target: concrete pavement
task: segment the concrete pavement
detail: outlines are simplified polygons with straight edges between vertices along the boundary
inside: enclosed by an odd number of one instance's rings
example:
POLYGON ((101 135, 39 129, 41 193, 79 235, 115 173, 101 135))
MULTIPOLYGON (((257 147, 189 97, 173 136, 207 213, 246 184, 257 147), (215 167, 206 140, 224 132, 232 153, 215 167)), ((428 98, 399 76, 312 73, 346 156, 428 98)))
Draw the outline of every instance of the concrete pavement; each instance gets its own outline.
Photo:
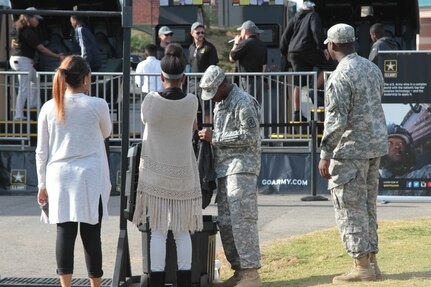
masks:
MULTIPOLYGON (((29 196, 0 196, 0 278, 11 277, 56 277, 55 244, 56 226, 39 223, 40 210, 36 202, 36 195, 29 196)), ((273 240, 281 239, 335 226, 333 208, 330 201, 305 202, 299 200, 305 195, 259 195, 259 224, 261 245, 267 244, 273 240)), ((119 230, 119 196, 112 196, 109 204, 110 220, 102 222, 102 237, 105 278, 112 277, 115 261, 119 230)), ((378 220, 391 220, 431 216, 430 203, 391 203, 389 204, 378 204, 378 220)), ((139 275, 142 269, 141 256, 141 234, 129 221, 128 228, 129 242, 133 275, 139 275)), ((75 266, 74 277, 86 278, 86 271, 82 245, 79 237, 75 249, 75 266)), ((212 204, 203 213, 216 215, 216 206, 212 204)), ((218 238, 217 249, 222 250, 221 245, 218 238)))

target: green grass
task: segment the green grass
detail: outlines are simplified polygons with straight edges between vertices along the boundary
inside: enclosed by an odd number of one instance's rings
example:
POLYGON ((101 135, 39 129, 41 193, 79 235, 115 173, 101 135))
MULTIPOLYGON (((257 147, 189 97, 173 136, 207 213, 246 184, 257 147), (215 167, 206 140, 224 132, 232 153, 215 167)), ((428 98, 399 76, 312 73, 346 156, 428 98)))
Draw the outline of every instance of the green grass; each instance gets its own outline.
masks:
MULTIPOLYGON (((332 278, 349 270, 352 265, 352 260, 346 253, 342 247, 338 231, 333 228, 285 240, 273 242, 262 247, 262 266, 260 273, 265 287, 312 286, 332 286, 332 278)), ((379 231, 380 251, 378 255, 378 261, 383 274, 383 280, 375 283, 358 283, 338 286, 388 286, 392 287, 399 286, 405 287, 416 286, 431 286, 431 217, 392 222, 379 222, 379 231)), ((231 275, 227 262, 224 258, 221 272, 221 276, 225 279, 231 275)))

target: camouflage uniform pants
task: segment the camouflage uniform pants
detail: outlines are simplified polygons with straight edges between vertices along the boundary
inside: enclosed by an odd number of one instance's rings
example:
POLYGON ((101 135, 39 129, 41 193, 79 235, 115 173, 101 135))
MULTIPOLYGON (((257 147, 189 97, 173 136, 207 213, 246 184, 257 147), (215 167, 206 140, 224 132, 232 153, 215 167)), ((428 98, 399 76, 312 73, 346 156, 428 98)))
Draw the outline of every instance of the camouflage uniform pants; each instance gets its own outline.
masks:
POLYGON ((254 268, 260 268, 260 253, 257 221, 258 217, 257 202, 257 175, 247 173, 230 175, 218 179, 218 189, 217 196, 219 229, 224 250, 226 257, 234 270, 254 268))
POLYGON ((376 210, 376 203, 378 191, 378 179, 379 175, 378 170, 380 158, 359 160, 335 159, 331 160, 330 169, 332 178, 329 182, 329 186, 335 211, 335 215, 336 221, 344 247, 350 256, 357 258, 372 252, 378 253, 377 217, 376 210))

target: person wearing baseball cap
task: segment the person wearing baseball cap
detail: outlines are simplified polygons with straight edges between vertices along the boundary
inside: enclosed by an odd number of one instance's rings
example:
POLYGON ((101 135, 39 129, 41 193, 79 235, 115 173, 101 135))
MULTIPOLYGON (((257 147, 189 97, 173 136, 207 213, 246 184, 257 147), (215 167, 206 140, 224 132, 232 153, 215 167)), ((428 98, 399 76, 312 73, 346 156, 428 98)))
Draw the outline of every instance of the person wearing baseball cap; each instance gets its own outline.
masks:
POLYGON ((219 61, 216 48, 213 44, 206 40, 205 35, 205 29, 204 25, 199 22, 194 22, 191 27, 191 34, 193 38, 193 42, 189 48, 189 63, 191 67, 190 72, 195 73, 203 73, 211 65, 216 65, 219 61))
POLYGON ((200 82, 203 100, 212 100, 216 103, 214 111, 214 131, 206 127, 198 132, 200 139, 211 142, 214 155, 214 165, 217 178, 217 200, 219 220, 219 227, 225 253, 235 274, 224 283, 213 283, 213 287, 227 286, 250 287, 261 287, 262 283, 258 271, 260 267, 260 255, 257 219, 257 178, 260 168, 260 131, 259 124, 260 118, 259 105, 255 99, 235 84, 229 83, 223 70, 219 66, 211 65, 205 72, 200 82))
POLYGON ((159 42, 157 45, 157 54, 156 58, 159 60, 160 60, 164 57, 165 51, 166 46, 172 42, 173 32, 168 26, 163 26, 158 29, 158 34, 159 42))
MULTIPOLYGON (((42 16, 38 15, 29 15, 30 17, 34 17, 38 19, 38 20, 42 20, 43 18, 42 16)), ((34 7, 30 7, 25 9, 27 10, 25 11, 36 11, 38 10, 34 7)))
POLYGON ((375 281, 381 279, 381 272, 377 262, 378 245, 376 204, 378 191, 379 172, 380 158, 386 154, 388 149, 386 121, 381 102, 384 86, 383 76, 379 68, 369 60, 359 56, 355 50, 355 32, 352 26, 345 24, 337 24, 328 29, 326 41, 331 57, 338 61, 338 66, 331 74, 325 86, 325 114, 324 131, 321 143, 321 150, 319 166, 320 175, 328 180, 328 188, 332 195, 336 220, 342 240, 343 245, 347 252, 354 259, 354 268, 348 272, 333 278, 333 284, 345 284, 358 281, 375 281))
MULTIPOLYGON (((234 38, 234 43, 229 55, 229 60, 232 62, 236 62, 236 71, 244 73, 244 72, 248 73, 265 72, 267 63, 267 48, 264 42, 259 39, 258 35, 264 32, 260 29, 259 29, 253 21, 247 20, 237 29, 241 33, 234 38)), ((250 77, 242 76, 240 83, 241 87, 254 97, 260 100, 261 98, 261 78, 252 76, 250 77)))
POLYGON ((341 23, 342 24, 337 24, 333 26, 328 30, 327 34, 327 38, 324 42, 324 44, 328 44, 330 42, 337 44, 353 43, 356 41, 354 28, 350 25, 341 23))
MULTIPOLYGON (((194 22, 191 27, 191 35, 193 39, 193 43, 189 46, 188 67, 189 67, 188 72, 195 73, 203 73, 211 65, 216 65, 219 61, 216 47, 205 38, 205 28, 203 24, 199 22, 194 22)), ((199 107, 198 116, 198 125, 205 123, 210 123, 210 103, 206 101, 204 105, 199 107), (203 115, 202 113, 202 109, 204 109, 203 115)), ((189 87, 189 92, 194 94, 200 97, 201 93, 201 89, 199 87, 200 76, 190 76, 188 83, 189 87)))
POLYGON ((35 29, 39 24, 39 20, 44 19, 39 15, 33 14, 34 11, 38 11, 35 7, 30 7, 25 10, 31 12, 32 14, 22 14, 14 24, 13 31, 11 35, 11 56, 9 60, 10 65, 13 70, 21 72, 28 72, 29 76, 23 74, 18 76, 19 88, 15 104, 15 111, 14 120, 23 120, 26 118, 23 112, 26 102, 26 98, 30 98, 27 108, 34 108, 38 106, 39 101, 36 84, 36 71, 34 67, 34 58, 37 51, 57 59, 59 62, 65 58, 62 54, 58 54, 50 50, 43 45, 38 33, 35 29), (28 89, 30 86, 31 90, 28 89))

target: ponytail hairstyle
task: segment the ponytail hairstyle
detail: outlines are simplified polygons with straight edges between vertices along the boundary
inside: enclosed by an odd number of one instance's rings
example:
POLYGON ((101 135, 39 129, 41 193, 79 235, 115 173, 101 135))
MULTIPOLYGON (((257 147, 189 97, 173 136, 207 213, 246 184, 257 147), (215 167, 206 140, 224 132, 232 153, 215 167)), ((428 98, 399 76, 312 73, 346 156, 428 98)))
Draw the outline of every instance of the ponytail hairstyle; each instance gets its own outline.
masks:
POLYGON ((64 96, 67 86, 74 88, 78 88, 82 86, 84 77, 85 77, 91 73, 91 70, 86 60, 79 56, 73 55, 75 56, 69 56, 64 59, 59 67, 56 71, 53 82, 53 96, 55 104, 57 111, 57 119, 62 122, 64 119, 64 96))
POLYGON ((182 47, 176 43, 172 43, 165 47, 165 55, 161 61, 161 67, 163 76, 167 79, 173 81, 177 80, 181 80, 184 74, 185 69, 186 65, 186 61, 185 61, 182 47))

